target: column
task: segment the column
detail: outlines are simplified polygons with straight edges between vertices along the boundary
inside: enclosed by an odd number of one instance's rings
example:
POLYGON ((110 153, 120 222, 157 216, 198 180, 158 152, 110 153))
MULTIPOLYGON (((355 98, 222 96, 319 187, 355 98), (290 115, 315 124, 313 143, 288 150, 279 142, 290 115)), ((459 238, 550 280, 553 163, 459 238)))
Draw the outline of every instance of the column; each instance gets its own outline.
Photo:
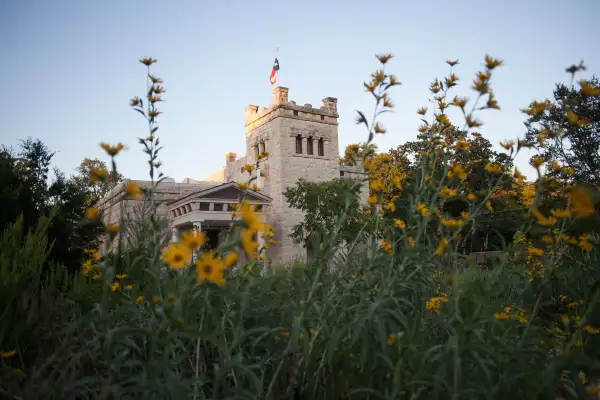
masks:
MULTIPOLYGON (((193 224, 193 230, 195 233, 199 233, 202 232, 202 225, 200 221, 195 221, 191 224, 193 224)), ((194 262, 197 260, 197 256, 195 251, 192 255, 192 262, 194 262)))
POLYGON ((179 235, 178 229, 177 227, 173 227, 171 228, 172 234, 172 243, 176 243, 178 240, 178 233, 179 235))

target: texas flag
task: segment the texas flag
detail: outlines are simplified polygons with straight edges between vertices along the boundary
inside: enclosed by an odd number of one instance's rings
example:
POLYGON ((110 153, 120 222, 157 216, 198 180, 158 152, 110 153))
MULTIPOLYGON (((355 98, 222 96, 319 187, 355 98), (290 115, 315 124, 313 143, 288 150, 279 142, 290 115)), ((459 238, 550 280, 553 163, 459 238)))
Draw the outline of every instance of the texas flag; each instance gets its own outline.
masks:
POLYGON ((273 86, 276 82, 277 76, 277 73, 279 69, 279 63, 277 58, 275 58, 275 59, 270 77, 270 82, 273 86))

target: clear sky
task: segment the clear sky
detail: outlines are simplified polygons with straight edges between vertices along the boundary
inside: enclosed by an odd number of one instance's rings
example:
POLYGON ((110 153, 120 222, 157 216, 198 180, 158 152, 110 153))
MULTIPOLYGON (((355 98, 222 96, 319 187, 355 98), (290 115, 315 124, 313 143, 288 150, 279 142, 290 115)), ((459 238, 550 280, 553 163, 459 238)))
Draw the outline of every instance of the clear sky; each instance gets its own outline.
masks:
POLYGON ((159 134, 165 147, 162 158, 165 173, 179 181, 187 177, 200 179, 223 167, 228 150, 244 155, 244 108, 247 104, 270 105, 272 88, 268 81, 277 45, 281 69, 278 84, 289 88, 289 100, 320 106, 324 96, 338 97, 340 153, 347 144, 366 140, 364 129, 355 125, 355 109, 371 111, 373 103, 361 84, 378 65, 374 53, 391 52, 396 56, 387 69, 396 74, 403 85, 391 94, 398 109, 381 120, 389 131, 375 140, 381 151, 415 138, 419 121, 415 109, 427 103, 429 82, 447 73, 446 59, 460 59, 456 71, 462 81, 456 94, 470 96, 470 83, 486 52, 506 62, 492 80, 501 111, 482 113, 482 133, 496 145, 500 140, 524 135, 523 115, 518 111, 534 99, 541 100, 551 95, 555 82, 569 80, 564 68, 583 59, 588 68, 586 76, 600 73, 600 47, 599 0, 405 1, 236 1, 38 0, 0 0, 0 144, 14 145, 27 136, 41 139, 57 153, 53 162, 62 170, 71 173, 85 156, 107 159, 97 144, 122 142, 130 148, 117 158, 120 171, 129 178, 146 179, 146 160, 135 138, 148 134, 142 117, 130 109, 127 102, 135 95, 143 96, 146 72, 137 59, 146 55, 159 59, 154 72, 164 80, 166 89, 159 134))

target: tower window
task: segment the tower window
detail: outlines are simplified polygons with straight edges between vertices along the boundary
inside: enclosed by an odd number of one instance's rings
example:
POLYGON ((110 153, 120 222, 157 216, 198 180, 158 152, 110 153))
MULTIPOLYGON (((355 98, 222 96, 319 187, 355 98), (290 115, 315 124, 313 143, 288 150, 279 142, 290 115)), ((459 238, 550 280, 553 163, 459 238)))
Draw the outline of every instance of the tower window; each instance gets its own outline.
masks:
POLYGON ((325 120, 325 116, 323 115, 321 115, 321 119, 322 121, 325 120))
POLYGON ((301 135, 298 135, 295 140, 296 140, 296 152, 297 154, 301 154, 302 152, 302 139, 301 135))
POLYGON ((307 143, 307 154, 312 155, 313 155, 313 138, 311 137, 309 137, 307 143))
POLYGON ((345 174, 344 171, 340 171, 340 177, 344 177, 345 174))
POLYGON ((296 110, 294 110, 293 113, 294 116, 298 116, 298 111, 296 110))
POLYGON ((318 140, 318 156, 324 156, 324 141, 322 138, 318 140))

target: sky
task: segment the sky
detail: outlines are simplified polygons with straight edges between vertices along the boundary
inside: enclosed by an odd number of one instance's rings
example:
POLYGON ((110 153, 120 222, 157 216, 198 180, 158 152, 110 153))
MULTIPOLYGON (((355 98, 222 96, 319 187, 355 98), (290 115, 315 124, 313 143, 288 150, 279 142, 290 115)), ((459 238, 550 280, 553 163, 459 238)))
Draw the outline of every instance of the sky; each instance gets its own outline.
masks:
MULTIPOLYGON (((495 72, 491 83, 502 111, 485 111, 478 115, 485 124, 478 130, 496 146, 502 140, 524 136, 524 116, 518 109, 527 107, 530 101, 551 97, 555 82, 570 82, 565 67, 583 60, 588 69, 582 77, 600 74, 600 53, 598 48, 600 4, 598 0, 408 1, 248 1, 28 0, 0 0, 0 144, 16 147, 22 138, 39 138, 56 152, 53 162, 62 171, 71 174, 86 156, 109 160, 98 143, 124 143, 128 149, 117 156, 117 168, 129 179, 147 179, 147 163, 136 138, 148 136, 147 125, 140 115, 129 109, 129 98, 143 96, 146 85, 145 67, 137 60, 148 55, 159 60, 153 67, 154 74, 162 78, 166 89, 158 133, 164 148, 160 156, 165 174, 179 181, 185 178, 202 179, 224 166, 227 151, 245 154, 244 107, 249 104, 268 106, 273 96, 269 78, 277 46, 280 68, 277 84, 289 88, 289 99, 319 107, 324 97, 338 98, 340 154, 348 144, 364 141, 368 133, 355 123, 356 110, 372 113, 374 102, 361 85, 378 66, 375 53, 391 52, 395 57, 387 64, 387 72, 394 73, 403 84, 390 93, 397 109, 380 120, 389 132, 374 141, 382 152, 416 138, 419 117, 415 110, 428 103, 430 82, 449 73, 445 60, 460 59, 455 71, 462 81, 452 94, 474 96, 469 86, 486 53, 504 60, 504 66, 495 72)), ((534 174, 523 156, 515 163, 532 179, 534 174)))

